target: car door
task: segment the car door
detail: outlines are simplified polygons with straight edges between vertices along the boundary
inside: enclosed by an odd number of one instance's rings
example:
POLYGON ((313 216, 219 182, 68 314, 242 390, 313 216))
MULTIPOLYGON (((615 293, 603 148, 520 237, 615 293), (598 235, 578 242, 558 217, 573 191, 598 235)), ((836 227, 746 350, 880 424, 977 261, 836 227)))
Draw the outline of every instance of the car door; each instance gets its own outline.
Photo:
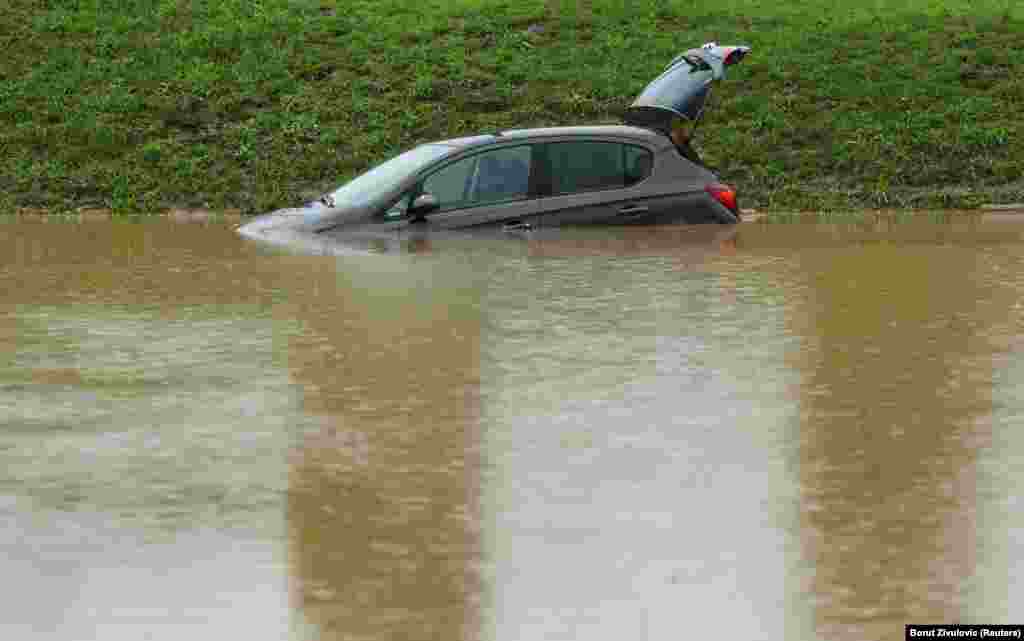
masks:
POLYGON ((490 148, 457 159, 426 175, 416 190, 418 194, 431 193, 437 200, 440 208, 426 216, 426 226, 438 229, 458 229, 494 226, 525 227, 536 223, 537 201, 533 180, 534 166, 534 147, 528 143, 490 148))
POLYGON ((560 226, 631 223, 646 218, 651 212, 639 186, 650 174, 653 163, 653 153, 644 146, 605 140, 574 140, 547 143, 538 151, 547 178, 544 193, 539 205, 543 226, 560 226))

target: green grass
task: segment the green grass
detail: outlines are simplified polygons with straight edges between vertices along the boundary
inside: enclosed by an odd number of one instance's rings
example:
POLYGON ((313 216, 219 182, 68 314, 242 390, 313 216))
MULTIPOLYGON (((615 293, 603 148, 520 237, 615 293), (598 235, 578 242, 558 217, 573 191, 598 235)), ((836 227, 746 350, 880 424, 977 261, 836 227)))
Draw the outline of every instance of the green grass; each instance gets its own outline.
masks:
POLYGON ((119 212, 146 212, 174 206, 238 207, 249 214, 296 203, 413 144, 503 127, 615 121, 637 92, 680 50, 709 41, 749 43, 755 51, 719 89, 697 141, 707 160, 741 188, 743 205, 773 210, 866 207, 961 207, 1024 199, 1024 120, 1016 115, 1024 99, 1024 5, 1012 0, 857 0, 840 8, 826 0, 691 2, 668 0, 573 1, 535 0, 347 0, 7 0, 0 22, 0 211, 21 207, 110 207, 119 212))

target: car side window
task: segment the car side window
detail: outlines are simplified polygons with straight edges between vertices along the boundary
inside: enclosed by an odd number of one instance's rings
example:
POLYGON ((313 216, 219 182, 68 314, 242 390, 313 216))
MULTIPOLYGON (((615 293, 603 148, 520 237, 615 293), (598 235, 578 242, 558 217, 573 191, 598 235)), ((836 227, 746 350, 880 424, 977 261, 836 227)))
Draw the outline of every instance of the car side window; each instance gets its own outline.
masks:
POLYGON ((653 154, 647 149, 642 147, 631 145, 623 145, 623 151, 625 174, 625 185, 630 186, 642 181, 650 175, 653 167, 653 154))
POLYGON ((529 192, 529 183, 532 148, 527 145, 504 148, 480 154, 477 175, 472 191, 474 201, 480 203, 492 202, 525 198, 529 192))
POLYGON ((556 195, 595 190, 624 187, 626 183, 625 160, 622 144, 609 142, 587 141, 553 143, 547 146, 552 193, 556 195))
POLYGON ((528 196, 532 149, 529 145, 493 149, 458 161, 441 169, 424 180, 422 192, 433 194, 437 198, 442 210, 524 198, 528 196))
POLYGON ((469 198, 472 181, 476 171, 477 157, 469 157, 447 165, 425 179, 423 183, 423 192, 432 194, 437 198, 441 210, 455 208, 463 205, 469 198))

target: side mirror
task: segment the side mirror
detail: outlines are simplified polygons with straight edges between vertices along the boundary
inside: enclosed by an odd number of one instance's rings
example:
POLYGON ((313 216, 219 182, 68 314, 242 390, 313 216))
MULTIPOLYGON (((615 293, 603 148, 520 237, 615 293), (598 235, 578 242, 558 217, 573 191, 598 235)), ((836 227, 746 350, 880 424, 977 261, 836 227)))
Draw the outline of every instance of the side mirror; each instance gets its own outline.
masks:
POLYGON ((409 213, 415 218, 419 219, 423 217, 427 214, 439 209, 440 204, 435 196, 429 193, 423 193, 415 199, 409 208, 409 213))

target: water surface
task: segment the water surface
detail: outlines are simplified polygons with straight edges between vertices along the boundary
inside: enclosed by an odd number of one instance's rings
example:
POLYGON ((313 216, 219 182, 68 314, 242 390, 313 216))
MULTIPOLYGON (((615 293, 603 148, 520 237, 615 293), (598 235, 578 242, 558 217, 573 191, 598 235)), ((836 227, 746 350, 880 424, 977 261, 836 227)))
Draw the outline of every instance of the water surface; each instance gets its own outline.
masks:
POLYGON ((868 219, 853 223, 578 231, 501 240, 395 239, 352 248, 319 246, 286 253, 239 239, 229 226, 216 224, 4 222, 0 228, 0 570, 9 589, 0 609, 0 637, 25 639, 486 639, 672 639, 730 628, 729 637, 775 639, 899 639, 905 623, 1014 622, 1024 550, 1018 540, 1024 440, 1016 434, 1024 414, 1024 370, 1016 357, 1024 330, 1024 222, 1005 217, 868 219))

